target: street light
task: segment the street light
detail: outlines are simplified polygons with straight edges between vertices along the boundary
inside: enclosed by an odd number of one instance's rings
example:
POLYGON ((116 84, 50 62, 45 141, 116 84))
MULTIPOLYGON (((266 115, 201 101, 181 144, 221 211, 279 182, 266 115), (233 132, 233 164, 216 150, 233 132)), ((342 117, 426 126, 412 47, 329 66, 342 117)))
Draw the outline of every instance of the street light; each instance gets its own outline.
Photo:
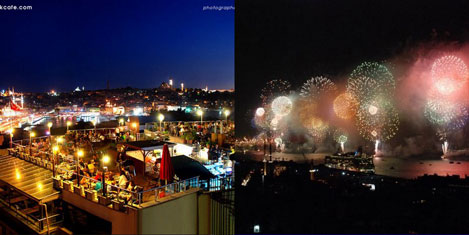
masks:
POLYGON ((12 142, 14 130, 12 127, 9 131, 10 137, 10 148, 12 148, 12 142))
POLYGON ((47 124, 49 133, 49 145, 51 146, 52 145, 51 140, 51 128, 53 124, 52 122, 48 122, 47 124))
POLYGON ((106 190, 105 179, 105 173, 107 170, 107 166, 104 166, 110 162, 110 157, 108 155, 104 155, 102 159, 103 165, 103 172, 101 180, 102 180, 102 192, 103 196, 106 196, 106 192, 107 188, 106 190))
POLYGON ((134 129, 135 133, 135 140, 137 140, 137 123, 136 122, 132 123, 131 127, 132 125, 132 129, 134 129))
POLYGON ((197 112, 197 116, 198 114, 201 118, 201 124, 203 120, 203 115, 204 113, 200 108, 197 112))
POLYGON ((106 164, 110 162, 110 157, 106 155, 102 157, 104 158, 102 159, 104 164, 106 164))
POLYGON ((80 182, 79 173, 80 173, 79 166, 79 161, 80 157, 83 157, 84 156, 84 152, 82 150, 78 150, 77 153, 76 169, 77 173, 77 185, 80 186, 80 182))
POLYGON ((230 110, 226 109, 224 112, 226 119, 226 123, 228 118, 228 117, 230 114, 230 110))
POLYGON ((29 145, 30 149, 30 155, 32 155, 32 138, 36 137, 35 136, 35 133, 34 132, 30 132, 30 139, 29 143, 30 147, 29 145))
POLYGON ((49 131, 49 135, 51 135, 51 128, 53 125, 53 123, 52 122, 48 122, 47 124, 49 131))
POLYGON ((164 119, 165 118, 163 114, 159 114, 158 117, 159 122, 160 120, 160 132, 162 129, 162 122, 164 119))
POLYGON ((71 121, 67 121, 66 123, 67 129, 67 133, 69 131, 69 127, 73 124, 72 123, 71 121))
POLYGON ((92 120, 91 122, 93 126, 95 131, 96 131, 96 120, 92 120))

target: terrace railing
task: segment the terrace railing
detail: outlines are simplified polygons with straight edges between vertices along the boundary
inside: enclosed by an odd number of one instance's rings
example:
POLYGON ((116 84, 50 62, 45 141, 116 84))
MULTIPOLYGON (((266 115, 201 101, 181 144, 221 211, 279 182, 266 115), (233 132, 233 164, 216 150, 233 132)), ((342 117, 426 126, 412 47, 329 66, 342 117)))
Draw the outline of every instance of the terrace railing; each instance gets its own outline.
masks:
POLYGON ((168 196, 186 191, 193 188, 200 188, 199 181, 199 176, 198 176, 184 180, 161 186, 150 189, 137 193, 137 198, 139 206, 143 203, 153 201, 157 202, 163 198, 168 196))
MULTIPOLYGON (((90 200, 107 205, 114 200, 118 201, 117 203, 123 206, 120 197, 127 197, 129 202, 128 206, 140 207, 144 203, 152 201, 156 202, 165 197, 186 191, 193 188, 199 188, 205 191, 213 192, 231 189, 234 187, 234 176, 220 178, 216 178, 205 180, 200 180, 198 176, 188 179, 157 187, 145 190, 135 190, 131 191, 117 186, 105 183, 101 186, 103 191, 106 186, 106 195, 93 189, 91 186, 99 181, 85 175, 79 174, 77 178, 81 179, 86 178, 88 191, 82 186, 75 185, 71 179, 76 179, 76 160, 70 160, 64 164, 71 164, 69 169, 57 164, 42 158, 29 155, 29 151, 26 150, 28 146, 23 144, 27 142, 19 141, 14 143, 15 148, 9 150, 11 155, 48 169, 52 171, 55 169, 58 177, 54 178, 56 187, 76 193, 90 200)), ((46 155, 53 156, 50 152, 38 151, 42 154, 46 155)))

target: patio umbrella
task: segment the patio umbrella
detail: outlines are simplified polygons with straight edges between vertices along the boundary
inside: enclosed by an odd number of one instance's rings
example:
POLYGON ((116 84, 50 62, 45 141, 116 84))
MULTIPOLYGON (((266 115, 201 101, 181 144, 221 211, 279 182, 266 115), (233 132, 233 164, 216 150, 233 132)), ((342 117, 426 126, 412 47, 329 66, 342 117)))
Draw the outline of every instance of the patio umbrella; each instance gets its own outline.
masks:
POLYGON ((172 181, 174 176, 174 169, 171 160, 169 149, 167 145, 168 144, 164 144, 163 148, 161 161, 160 168, 160 179, 166 180, 165 181, 165 183, 166 185, 168 181, 172 181))

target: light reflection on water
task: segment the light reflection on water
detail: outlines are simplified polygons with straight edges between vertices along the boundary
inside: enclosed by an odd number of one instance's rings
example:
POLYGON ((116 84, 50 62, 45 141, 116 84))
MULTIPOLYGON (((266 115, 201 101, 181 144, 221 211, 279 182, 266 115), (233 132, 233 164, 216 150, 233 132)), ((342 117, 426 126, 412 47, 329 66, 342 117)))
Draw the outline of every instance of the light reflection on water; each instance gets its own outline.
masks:
POLYGON ((47 117, 43 119, 40 123, 41 124, 47 124, 48 122, 52 122, 54 127, 65 127, 67 122, 67 121, 71 121, 74 123, 81 122, 79 121, 90 122, 96 120, 97 120, 97 123, 103 122, 111 120, 111 118, 102 116, 97 116, 96 119, 92 116, 73 116, 64 117, 66 116, 62 117, 47 117))
POLYGON ((409 178, 415 178, 422 175, 427 174, 436 174, 441 176, 452 175, 458 175, 463 178, 467 175, 469 176, 469 161, 452 161, 453 163, 449 160, 419 160, 407 159, 391 158, 378 158, 374 160, 376 174, 392 176, 396 177, 409 178))
MULTIPOLYGON (((437 174, 441 176, 452 175, 458 175, 463 178, 467 175, 469 176, 469 161, 464 161, 436 159, 410 159, 386 157, 384 158, 378 158, 374 159, 375 168, 376 174, 404 178, 415 178, 419 176, 423 176, 425 174, 437 174)), ((314 164, 323 164, 325 155, 331 155, 324 153, 325 154, 311 153, 307 154, 287 153, 273 153, 273 160, 291 160, 296 162, 307 163, 314 161, 314 164)), ((256 160, 262 161, 263 157, 263 151, 254 151, 249 154, 256 160)))

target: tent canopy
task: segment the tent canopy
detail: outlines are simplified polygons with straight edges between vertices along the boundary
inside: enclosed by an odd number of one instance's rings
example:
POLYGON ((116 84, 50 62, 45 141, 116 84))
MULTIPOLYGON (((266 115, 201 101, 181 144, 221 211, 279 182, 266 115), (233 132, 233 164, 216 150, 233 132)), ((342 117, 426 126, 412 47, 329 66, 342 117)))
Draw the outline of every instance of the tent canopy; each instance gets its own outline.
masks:
POLYGON ((179 156, 176 156, 171 158, 175 173, 181 180, 187 179, 198 176, 202 179, 207 179, 215 177, 208 169, 199 162, 193 159, 183 155, 179 156))

